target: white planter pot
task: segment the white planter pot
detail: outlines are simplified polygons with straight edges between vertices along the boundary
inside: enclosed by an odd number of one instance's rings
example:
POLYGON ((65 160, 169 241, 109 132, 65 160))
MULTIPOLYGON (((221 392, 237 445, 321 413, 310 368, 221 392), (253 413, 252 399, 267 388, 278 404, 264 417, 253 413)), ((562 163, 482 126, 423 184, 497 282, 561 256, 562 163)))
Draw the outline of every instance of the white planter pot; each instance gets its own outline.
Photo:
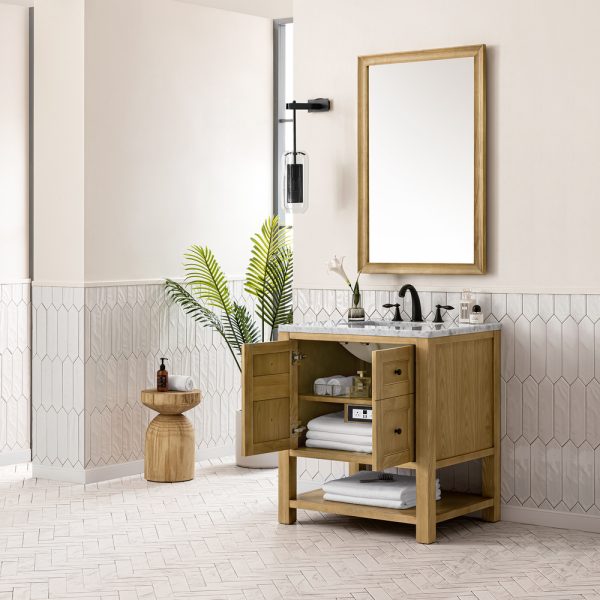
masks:
POLYGON ((242 456, 242 411, 238 410, 236 413, 236 434, 235 438, 236 442, 236 465, 240 467, 257 469, 278 468, 278 452, 274 452, 252 456, 242 456))

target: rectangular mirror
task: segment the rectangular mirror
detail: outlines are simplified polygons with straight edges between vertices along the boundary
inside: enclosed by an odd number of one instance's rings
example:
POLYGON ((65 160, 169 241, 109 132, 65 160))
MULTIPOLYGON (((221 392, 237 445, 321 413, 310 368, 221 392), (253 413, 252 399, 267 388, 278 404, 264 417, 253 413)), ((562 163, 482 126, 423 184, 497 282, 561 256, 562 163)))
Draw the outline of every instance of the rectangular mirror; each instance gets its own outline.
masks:
POLYGON ((359 194, 358 265, 364 273, 477 274, 486 273, 486 117, 485 45, 359 57, 359 107, 359 194))

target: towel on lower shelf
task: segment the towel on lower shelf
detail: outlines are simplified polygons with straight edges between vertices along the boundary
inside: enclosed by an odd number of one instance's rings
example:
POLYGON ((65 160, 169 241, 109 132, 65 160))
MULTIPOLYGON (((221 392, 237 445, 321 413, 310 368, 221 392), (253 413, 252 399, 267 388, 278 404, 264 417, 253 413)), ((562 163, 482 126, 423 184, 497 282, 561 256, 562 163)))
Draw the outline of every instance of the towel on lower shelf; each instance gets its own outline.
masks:
MULTIPOLYGON (((327 494, 333 494, 337 496, 360 498, 361 500, 366 497, 372 500, 385 500, 408 503, 416 501, 416 478, 412 476, 394 475, 394 481, 375 481, 361 484, 361 480, 377 480, 379 475, 378 471, 361 471, 351 476, 327 482, 323 486, 323 491, 327 494)), ((436 482, 436 495, 440 495, 439 478, 436 482)))
POLYGON ((352 435, 360 435, 368 438, 370 443, 372 436, 372 427, 371 423, 348 422, 344 422, 344 411, 327 414, 313 419, 308 422, 307 427, 309 431, 319 431, 329 433, 336 433, 352 435))
POLYGON ((353 444, 333 441, 331 440, 320 440, 307 438, 306 441, 305 446, 309 448, 317 448, 357 452, 372 453, 372 445, 370 439, 365 439, 364 445, 353 444))
MULTIPOLYGON (((381 499, 347 496, 329 493, 325 493, 323 497, 324 500, 340 502, 385 508, 402 509, 414 508, 416 505, 416 497, 400 501, 381 499)), ((436 500, 441 499, 441 495, 438 489, 436 496, 436 500)), ((376 485, 374 484, 362 484, 365 485, 376 485)))
POLYGON ((308 430, 306 437, 307 439, 316 440, 337 442, 358 445, 371 445, 372 438, 370 436, 360 435, 356 435, 308 430))

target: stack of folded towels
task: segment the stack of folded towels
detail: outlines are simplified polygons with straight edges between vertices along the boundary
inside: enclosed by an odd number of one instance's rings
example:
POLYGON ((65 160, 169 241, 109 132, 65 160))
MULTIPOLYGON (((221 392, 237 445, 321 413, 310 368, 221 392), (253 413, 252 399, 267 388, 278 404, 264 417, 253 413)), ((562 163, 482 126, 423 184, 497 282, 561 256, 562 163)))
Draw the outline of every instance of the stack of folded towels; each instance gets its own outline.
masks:
MULTIPOLYGON (((324 496, 325 500, 387 508, 400 509, 412 508, 416 506, 416 478, 412 476, 392 475, 393 479, 379 480, 381 473, 374 471, 360 471, 352 476, 328 482, 323 485, 324 496)), ((436 500, 441 499, 441 492, 438 478, 436 482, 436 500)), ((386 478, 391 477, 387 473, 386 478)))
POLYGON ((307 425, 306 447, 372 453, 372 423, 344 422, 344 411, 339 412, 327 414, 310 420, 307 425))

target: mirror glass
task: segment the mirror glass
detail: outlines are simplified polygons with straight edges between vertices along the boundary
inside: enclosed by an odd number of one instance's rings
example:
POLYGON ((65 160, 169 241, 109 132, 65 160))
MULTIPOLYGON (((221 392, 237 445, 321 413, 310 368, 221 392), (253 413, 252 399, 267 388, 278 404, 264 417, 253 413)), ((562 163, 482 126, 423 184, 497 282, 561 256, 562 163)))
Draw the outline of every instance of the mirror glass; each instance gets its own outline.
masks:
POLYGON ((484 240, 480 213, 485 212, 485 197, 481 193, 482 162, 481 131, 481 116, 478 101, 476 53, 424 60, 420 52, 417 60, 392 61, 395 55, 381 55, 382 61, 373 60, 364 74, 366 85, 359 97, 364 104, 360 111, 367 144, 358 154, 362 156, 361 209, 368 228, 358 226, 365 239, 359 240, 359 261, 367 272, 484 272, 485 262, 480 245, 484 240))

